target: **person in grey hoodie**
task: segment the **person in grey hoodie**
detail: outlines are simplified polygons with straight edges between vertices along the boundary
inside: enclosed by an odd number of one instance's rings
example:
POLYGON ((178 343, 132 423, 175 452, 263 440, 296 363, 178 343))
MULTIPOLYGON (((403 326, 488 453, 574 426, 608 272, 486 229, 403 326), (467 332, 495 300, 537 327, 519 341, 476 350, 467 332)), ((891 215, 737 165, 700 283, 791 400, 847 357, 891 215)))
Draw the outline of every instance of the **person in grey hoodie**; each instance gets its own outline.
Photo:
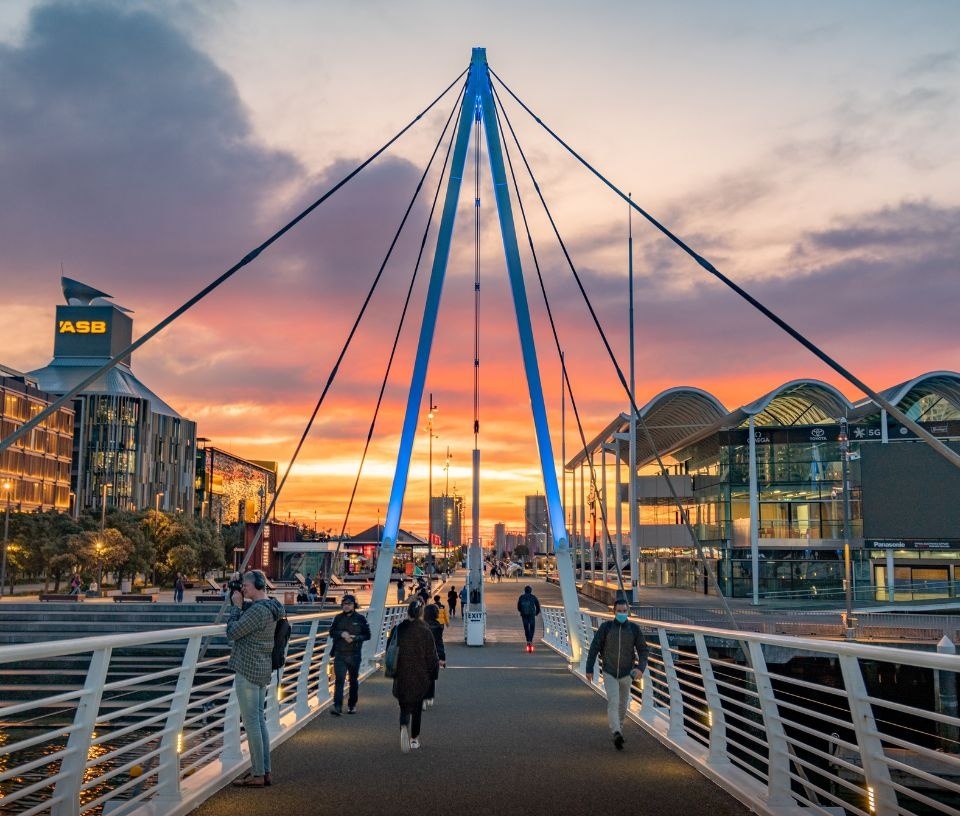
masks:
POLYGON ((611 621, 604 621, 596 631, 588 653, 585 671, 588 680, 592 683, 597 656, 601 657, 605 691, 607 695, 608 724, 617 750, 622 750, 624 745, 623 726, 630 698, 633 680, 643 674, 647 664, 649 650, 642 632, 637 624, 628 620, 630 609, 629 603, 623 599, 617 599, 614 606, 615 618, 611 621))
POLYGON ((262 787, 271 785, 270 747, 264 709, 266 689, 270 682, 272 653, 277 622, 285 615, 284 607, 276 600, 268 597, 266 591, 266 576, 260 570, 252 570, 243 576, 242 589, 231 592, 231 608, 225 634, 232 645, 228 666, 235 672, 234 684, 242 721, 247 734, 251 761, 251 772, 232 784, 239 787, 262 787), (250 602, 245 608, 244 601, 250 602))

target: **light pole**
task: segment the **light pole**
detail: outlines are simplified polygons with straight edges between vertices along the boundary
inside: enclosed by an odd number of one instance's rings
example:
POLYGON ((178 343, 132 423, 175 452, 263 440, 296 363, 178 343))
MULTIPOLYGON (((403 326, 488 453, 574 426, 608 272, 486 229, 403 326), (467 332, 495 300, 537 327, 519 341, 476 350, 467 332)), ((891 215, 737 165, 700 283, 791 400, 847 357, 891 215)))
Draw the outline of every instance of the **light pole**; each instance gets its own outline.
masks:
POLYGON ((850 485, 849 480, 849 442, 847 417, 841 417, 840 422, 839 444, 842 469, 844 545, 844 566, 845 608, 844 624, 846 637, 849 639, 853 637, 852 603, 852 573, 850 541, 851 537, 850 485))
POLYGON ((107 491, 113 487, 108 483, 104 482, 102 486, 101 507, 101 512, 100 529, 101 535, 104 531, 105 525, 106 497, 107 491))
POLYGON ((432 497, 432 441, 434 437, 433 430, 433 422, 438 405, 433 404, 432 391, 429 396, 428 426, 427 426, 429 442, 428 451, 428 492, 429 496, 428 503, 428 571, 432 567, 433 559, 432 537, 433 533, 432 497))
POLYGON ((2 487, 6 494, 6 508, 4 526, 4 532, 2 546, 2 556, 0 556, 0 597, 3 597, 5 590, 5 585, 7 554, 9 527, 9 523, 11 508, 12 490, 13 484, 9 481, 4 481, 2 487))
POLYGON ((102 551, 103 547, 102 540, 98 540, 95 546, 98 562, 98 597, 103 597, 103 588, 102 584, 103 576, 103 566, 102 551))

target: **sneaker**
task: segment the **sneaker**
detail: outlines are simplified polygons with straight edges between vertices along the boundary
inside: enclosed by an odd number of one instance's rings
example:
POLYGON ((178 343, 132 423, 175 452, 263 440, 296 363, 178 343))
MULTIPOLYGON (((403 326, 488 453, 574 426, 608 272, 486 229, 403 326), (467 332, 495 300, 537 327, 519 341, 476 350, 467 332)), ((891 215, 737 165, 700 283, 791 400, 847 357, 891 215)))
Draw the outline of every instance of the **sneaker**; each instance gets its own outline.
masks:
POLYGON ((342 709, 338 707, 334 707, 330 709, 330 714, 333 716, 341 716, 342 712, 342 709))
POLYGON ((425 703, 425 707, 428 708, 432 708, 434 705, 434 700, 433 698, 429 698, 424 701, 425 703))
POLYGON ((420 748, 420 743, 419 738, 413 738, 410 742, 410 750, 416 750, 420 748))
POLYGON ((624 740, 623 736, 621 732, 615 732, 613 739, 616 750, 623 750, 624 744, 624 740))
POLYGON ((408 725, 401 725, 400 730, 400 745, 402 753, 408 753, 411 749, 411 742, 408 725))
POLYGON ((347 713, 352 715, 356 713, 356 706, 352 706, 348 708, 348 712, 347 713))
POLYGON ((425 711, 427 710, 428 706, 427 702, 428 701, 424 700, 422 702, 422 710, 425 711))
POLYGON ((264 786, 268 787, 272 786, 272 781, 271 772, 265 772, 264 777, 264 786))

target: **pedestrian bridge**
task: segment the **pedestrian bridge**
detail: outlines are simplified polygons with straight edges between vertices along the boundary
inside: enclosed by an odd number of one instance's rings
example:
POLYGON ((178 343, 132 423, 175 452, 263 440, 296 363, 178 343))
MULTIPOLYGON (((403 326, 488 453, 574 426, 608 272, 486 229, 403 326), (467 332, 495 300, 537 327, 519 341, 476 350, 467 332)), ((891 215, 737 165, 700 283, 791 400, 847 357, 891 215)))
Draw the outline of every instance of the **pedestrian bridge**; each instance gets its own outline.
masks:
MULTIPOLYGON (((602 688, 589 686, 568 658, 567 625, 557 588, 539 581, 533 585, 544 606, 541 647, 526 655, 515 605, 521 583, 486 584, 487 646, 466 648, 459 619, 447 629, 448 665, 438 684, 437 705, 424 714, 421 751, 401 755, 397 709, 388 680, 368 664, 357 716, 327 717, 330 697, 324 632, 332 613, 300 615, 280 688, 270 688, 268 716, 274 739, 273 786, 270 790, 234 789, 227 785, 249 765, 224 652, 202 646, 223 637, 219 626, 1 647, 0 665, 48 660, 51 668, 81 661, 86 667, 84 684, 59 683, 0 707, 0 813, 169 815, 286 812, 396 813, 415 807, 510 814, 663 813, 919 814, 960 812, 959 720, 916 696, 889 693, 933 679, 942 692, 956 681, 957 658, 933 653, 655 622, 644 623, 652 651, 648 672, 637 686, 623 753, 615 751, 608 736, 602 688)), ((588 634, 605 613, 583 610, 575 625, 588 634)), ((383 649, 386 631, 405 609, 391 606, 375 647, 383 649)))

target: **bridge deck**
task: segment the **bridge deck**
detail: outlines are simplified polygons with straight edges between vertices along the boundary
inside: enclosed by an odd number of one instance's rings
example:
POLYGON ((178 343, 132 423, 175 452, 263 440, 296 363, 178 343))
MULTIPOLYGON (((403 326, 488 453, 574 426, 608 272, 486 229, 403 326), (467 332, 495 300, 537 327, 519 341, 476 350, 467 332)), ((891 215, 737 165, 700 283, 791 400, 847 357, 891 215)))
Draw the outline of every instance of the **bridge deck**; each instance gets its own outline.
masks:
MULTIPOLYGON (((541 645, 533 655, 525 655, 515 603, 524 583, 505 582, 487 587, 490 643, 481 649, 464 647, 459 620, 446 631, 448 666, 439 680, 436 706, 423 714, 422 749, 404 756, 399 749, 398 709, 387 680, 380 675, 362 684, 358 715, 335 718, 325 713, 277 749, 273 757, 274 788, 258 790, 226 788, 194 812, 200 816, 235 816, 238 812, 386 814, 413 811, 513 814, 579 814, 708 812, 715 816, 750 812, 632 723, 625 725, 626 749, 616 752, 606 730, 605 701, 571 676, 563 660, 541 645)), ((543 603, 559 603, 559 590, 539 581, 533 587, 543 603)))

